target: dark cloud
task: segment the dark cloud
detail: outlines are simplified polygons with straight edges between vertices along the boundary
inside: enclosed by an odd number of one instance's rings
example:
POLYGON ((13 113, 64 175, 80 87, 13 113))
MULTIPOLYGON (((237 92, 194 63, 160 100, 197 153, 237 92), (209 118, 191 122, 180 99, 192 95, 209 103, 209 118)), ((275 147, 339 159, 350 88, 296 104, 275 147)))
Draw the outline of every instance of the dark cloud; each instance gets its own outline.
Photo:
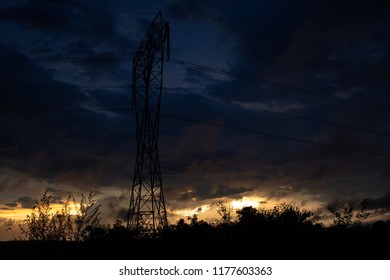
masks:
POLYGON ((79 71, 79 80, 81 76, 89 81, 104 78, 108 80, 122 80, 126 76, 130 76, 128 71, 119 60, 132 54, 135 46, 131 38, 124 35, 120 34, 116 26, 116 21, 115 14, 109 12, 105 7, 104 1, 86 1, 57 1, 48 3, 45 1, 30 0, 23 6, 18 5, 14 7, 10 7, 3 9, 0 13, 0 21, 8 21, 21 24, 28 29, 36 29, 40 32, 39 39, 36 40, 31 50, 31 56, 41 55, 59 58, 74 58, 79 59, 70 64, 79 71), (117 61, 111 61, 106 58, 112 58, 115 57, 117 61))
POLYGON ((70 18, 66 17, 59 9, 55 9, 57 13, 53 13, 54 9, 50 7, 44 7, 42 4, 44 3, 37 4, 41 1, 29 1, 29 4, 25 7, 10 7, 5 9, 0 12, 0 20, 7 21, 12 21, 19 22, 29 27, 34 27, 39 28, 45 31, 61 31, 61 32, 65 30, 69 32, 71 24, 70 18))
POLYGON ((129 210, 128 208, 123 207, 121 208, 117 211, 116 219, 114 220, 119 220, 123 222, 127 222, 129 210))
POLYGON ((35 206, 36 202, 34 199, 28 196, 23 196, 25 197, 21 197, 16 200, 18 201, 16 202, 21 203, 21 207, 26 208, 33 208, 35 206))
POLYGON ((9 7, 2 10, 0 14, 0 20, 6 21, 10 21, 23 24, 28 28, 36 28, 46 32, 52 32, 58 35, 63 35, 72 36, 82 39, 91 46, 100 43, 103 39, 109 44, 113 43, 119 46, 124 47, 125 38, 121 37, 116 30, 115 23, 115 19, 112 14, 107 11, 104 1, 55 1, 35 0, 29 0, 24 6, 18 5, 14 7, 9 7))
MULTIPOLYGON (((388 81, 382 74, 388 72, 388 56, 384 50, 389 46, 389 32, 385 30, 390 21, 380 6, 360 1, 347 4, 330 1, 292 3, 285 1, 266 3, 255 1, 244 1, 240 7, 232 9, 233 3, 216 1, 176 2, 168 6, 168 11, 178 17, 187 18, 206 19, 220 26, 236 43, 233 49, 232 62, 230 71, 237 73, 246 73, 250 76, 280 81, 299 85, 332 95, 379 104, 387 99, 388 81)), ((336 183, 344 185, 341 189, 349 190, 348 184, 357 184, 357 188, 369 190, 368 186, 373 182, 369 179, 363 179, 358 174, 363 174, 375 180, 378 189, 384 184, 380 177, 372 173, 370 166, 378 166, 378 162, 384 162, 379 168, 383 171, 387 161, 367 155, 345 151, 342 147, 389 154, 387 146, 388 140, 377 135, 330 125, 326 125, 313 121, 292 119, 285 115, 266 115, 259 112, 250 113, 250 105, 244 110, 241 102, 241 108, 231 109, 223 114, 224 123, 241 127, 244 122, 245 127, 264 132, 327 144, 336 147, 335 149, 323 146, 302 144, 297 141, 275 141, 271 138, 265 138, 270 143, 262 154, 263 147, 253 148, 253 153, 258 153, 271 163, 283 162, 270 171, 281 177, 286 177, 286 168, 292 168, 291 180, 305 181, 306 188, 318 190, 322 187, 327 190, 336 183), (369 144, 375 142, 375 147, 369 144), (327 181, 326 187, 322 184, 327 181)), ((236 79, 206 84, 205 91, 210 95, 227 100, 261 104, 262 108, 284 113, 285 108, 301 115, 357 127, 368 128, 383 132, 387 130, 386 120, 388 114, 306 96, 287 91, 236 79)), ((273 177, 271 172, 267 177, 273 177)))
MULTIPOLYGON (((81 109, 92 106, 93 108, 122 107, 129 98, 120 92, 113 93, 107 90, 93 91, 94 100, 87 96, 92 92, 88 90, 81 90, 78 86, 58 81, 54 79, 49 71, 31 61, 21 53, 13 50, 10 46, 0 43, 0 50, 4 56, 21 60, 16 63, 12 61, 0 64, 1 75, 0 82, 4 87, 1 97, 1 111, 12 113, 4 116, 7 120, 1 123, 2 131, 6 131, 0 141, 3 151, 3 160, 9 158, 13 163, 16 170, 24 172, 35 178, 56 180, 65 183, 77 184, 80 179, 71 178, 76 174, 84 174, 82 181, 91 183, 110 184, 118 175, 108 172, 99 172, 106 169, 106 163, 110 161, 115 164, 127 164, 128 159, 123 157, 116 157, 110 152, 116 149, 122 155, 122 148, 130 144, 132 139, 127 134, 129 130, 126 126, 132 124, 124 112, 112 112, 60 113, 61 110, 81 109), (42 111, 42 114, 28 114, 29 110, 36 111, 42 111), (13 115, 12 111, 17 113, 27 111, 26 115, 13 115), (110 148, 114 142, 118 143, 110 148)), ((116 166, 116 170, 125 174, 128 167, 122 167, 116 166)))
POLYGON ((55 193, 59 191, 58 190, 52 187, 48 187, 46 190, 49 192, 55 193))
MULTIPOLYGON (((28 1, 26 6, 10 7, 0 13, 0 20, 22 24, 24 29, 40 32, 31 49, 31 53, 16 52, 13 47, 4 44, 2 51, 3 56, 24 60, 18 64, 11 62, 1 65, 3 75, 2 85, 8 84, 25 86, 50 87, 55 89, 44 93, 23 94, 24 101, 21 109, 20 98, 21 93, 10 92, 6 95, 8 103, 2 102, 3 110, 26 110, 39 108, 45 110, 110 107, 121 107, 130 105, 128 90, 90 89, 79 88, 78 83, 118 83, 128 86, 131 75, 128 69, 129 63, 124 64, 120 61, 105 58, 120 57, 132 52, 132 41, 116 32, 114 15, 95 10, 96 5, 85 1, 75 1, 70 4, 65 1, 54 1, 49 4, 45 1, 28 1), (28 58, 36 55, 62 58, 75 57, 80 59, 64 64, 43 64, 36 63, 28 58), (68 90, 60 90, 59 87, 68 87, 68 90), (64 79, 71 82, 59 82, 64 79)), ((129 185, 129 177, 131 173, 135 147, 133 120, 124 114, 113 113, 55 114, 32 116, 30 125, 26 125, 24 118, 18 117, 17 126, 13 118, 8 125, 3 125, 2 131, 7 130, 2 147, 8 147, 9 153, 6 157, 16 159, 14 169, 22 173, 27 173, 30 178, 36 178, 62 185, 61 189, 72 187, 82 191, 101 185, 112 187, 116 185, 129 185)), ((102 200, 105 211, 112 218, 127 218, 127 211, 121 211, 120 206, 129 199, 110 197, 102 200)), ((66 191, 61 192, 56 187, 47 189, 52 193, 53 202, 60 203, 66 191)), ((17 200, 24 207, 34 207, 34 201, 29 197, 23 197, 17 200)), ((204 150, 202 156, 206 156, 207 151, 211 151, 205 141, 200 150, 204 150)), ((139 26, 147 27, 149 21, 138 21, 139 26)), ((141 35, 145 32, 145 28, 139 31, 141 35)))
MULTIPOLYGON (((368 97, 374 98, 379 102, 386 96, 383 91, 387 82, 383 74, 388 66, 385 50, 389 43, 389 34, 384 28, 390 24, 388 18, 383 11, 382 7, 361 1, 347 2, 354 5, 336 3, 335 1, 322 1, 318 2, 303 1, 298 4, 285 1, 266 3, 255 1, 244 1, 238 10, 234 1, 198 1, 194 3, 190 1, 176 1, 167 8, 172 14, 185 18, 202 18, 207 17, 220 27, 236 41, 230 71, 247 74, 253 77, 276 77, 280 80, 336 95, 350 93, 356 98, 368 97), (347 55, 339 58, 337 54, 341 51, 347 55)), ((289 97, 288 92, 277 91, 268 87, 262 89, 241 81, 234 80, 225 83, 220 81, 207 89, 211 94, 229 99, 246 101, 265 100, 270 97, 285 100, 289 97), (265 92, 274 92, 279 94, 266 95, 265 92)), ((325 109, 315 104, 317 113, 319 108, 323 116, 325 109)), ((292 96, 295 101, 302 97, 292 96)), ((307 97, 302 104, 308 103, 307 97)))
POLYGON ((17 207, 18 204, 14 202, 10 203, 5 203, 5 205, 12 208, 17 207))
POLYGON ((183 192, 181 192, 175 197, 179 200, 185 200, 183 201, 188 200, 194 199, 196 198, 196 194, 190 189, 187 190, 183 192))
POLYGON ((183 81, 188 82, 186 83, 197 85, 197 86, 206 84, 213 81, 213 79, 206 73, 196 69, 187 68, 186 71, 185 78, 184 76, 183 81))
POLYGON ((367 205, 369 209, 383 208, 387 210, 388 212, 390 209, 390 194, 388 193, 384 195, 385 196, 375 198, 371 198, 367 200, 367 205))
POLYGON ((45 189, 51 194, 53 200, 54 200, 61 203, 65 200, 69 198, 69 197, 73 195, 74 194, 70 191, 65 190, 61 189, 57 189, 53 187, 49 187, 45 189))

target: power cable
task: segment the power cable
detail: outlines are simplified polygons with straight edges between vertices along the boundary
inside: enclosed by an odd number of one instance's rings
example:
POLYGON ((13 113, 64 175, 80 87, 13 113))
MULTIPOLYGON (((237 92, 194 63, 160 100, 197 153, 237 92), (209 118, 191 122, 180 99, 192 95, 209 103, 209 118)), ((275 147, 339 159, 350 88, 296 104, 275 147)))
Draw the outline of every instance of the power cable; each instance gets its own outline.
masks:
POLYGON ((0 58, 0 63, 16 63, 21 62, 19 63, 28 62, 42 62, 53 63, 76 62, 90 63, 99 62, 104 63, 117 62, 132 62, 134 58, 130 57, 67 57, 69 58, 61 57, 33 57, 29 58, 27 57, 23 58, 23 57, 19 58, 16 57, 12 58, 0 58))
POLYGON ((382 111, 386 112, 390 112, 390 107, 374 104, 364 102, 360 101, 331 95, 322 93, 317 91, 304 88, 284 83, 276 82, 260 78, 253 77, 245 75, 238 73, 231 72, 207 66, 170 58, 169 58, 168 62, 189 67, 214 73, 232 77, 239 79, 253 82, 267 85, 288 90, 288 91, 301 94, 314 96, 339 102, 347 104, 355 105, 374 110, 382 111))
POLYGON ((34 85, 28 86, 0 86, 0 91, 9 90, 72 90, 93 89, 98 89, 102 88, 109 89, 131 89, 131 85, 123 85, 107 84, 97 85, 99 84, 93 85, 92 84, 86 85, 80 85, 74 84, 76 85, 68 85, 46 86, 32 86, 34 85))
POLYGON ((301 115, 284 112, 280 112, 267 109, 259 106, 253 105, 246 105, 246 106, 220 98, 211 98, 218 102, 226 104, 232 106, 239 106, 242 108, 246 107, 247 108, 257 111, 269 114, 285 116, 286 117, 303 120, 313 122, 315 122, 327 125, 332 126, 349 129, 377 135, 383 137, 390 137, 390 134, 378 131, 372 130, 351 125, 333 122, 305 116, 301 115))
POLYGON ((160 114, 163 116, 188 122, 204 124, 205 125, 218 127, 227 129, 246 133, 257 134, 274 138, 278 138, 302 143, 316 145, 334 149, 342 150, 352 152, 361 153, 389 158, 390 158, 390 154, 379 153, 375 152, 368 151, 347 147, 313 141, 292 137, 276 134, 255 130, 227 125, 223 124, 199 120, 167 114, 160 114))
MULTIPOLYGON (((326 125, 349 129, 377 135, 383 137, 390 137, 390 134, 361 127, 333 122, 328 121, 291 113, 274 111, 254 104, 247 104, 243 105, 238 102, 231 101, 226 99, 220 98, 205 95, 201 95, 205 97, 216 102, 225 104, 229 106, 239 107, 243 109, 249 109, 264 113, 288 117, 291 118, 320 123, 326 125)), ((77 90, 90 89, 131 89, 131 85, 90 85, 48 86, 26 86, 0 87, 0 92, 5 90, 18 91, 27 91, 35 90, 33 91, 58 90, 65 91, 79 89, 77 90)), ((171 91, 169 92, 173 93, 181 94, 183 93, 171 91)))
MULTIPOLYGON (((169 58, 168 62, 175 64, 193 68, 214 73, 232 77, 242 80, 244 80, 262 84, 287 90, 294 93, 314 96, 339 102, 342 103, 363 107, 368 109, 386 112, 390 112, 390 107, 376 104, 369 103, 357 100, 335 96, 323 93, 318 91, 283 83, 260 78, 253 77, 239 73, 231 72, 211 67, 180 60, 169 58)), ((48 57, 41 57, 39 58, 0 58, 0 62, 25 62, 29 61, 38 62, 97 62, 103 63, 108 62, 132 62, 132 58, 127 57, 83 58, 70 58, 48 57)))
MULTIPOLYGON (((265 108, 265 107, 253 104, 243 104, 239 102, 236 102, 221 98, 211 96, 207 95, 199 95, 224 105, 235 107, 238 107, 242 109, 248 109, 263 113, 281 116, 291 118, 307 121, 314 122, 326 125, 338 127, 368 133, 377 135, 383 137, 390 137, 390 134, 379 131, 369 129, 351 125, 341 123, 333 122, 315 118, 304 116, 303 115, 276 111, 265 108)), ((170 93, 185 94, 189 93, 173 92, 170 93)), ((193 95, 198 95, 197 93, 193 95)))
POLYGON ((18 115, 39 114, 48 114, 55 113, 53 114, 60 113, 73 113, 94 112, 108 112, 113 111, 111 112, 120 111, 127 111, 131 110, 131 108, 125 107, 121 108, 108 108, 90 109, 86 108, 74 109, 61 109, 31 110, 20 110, 0 111, 0 114, 5 115, 18 115))
MULTIPOLYGON (((193 119, 164 113, 160 113, 161 116, 179 120, 187 122, 203 124, 205 125, 223 128, 225 129, 247 133, 256 134, 274 138, 276 138, 308 144, 320 146, 334 149, 366 154, 388 158, 390 158, 389 154, 374 152, 330 144, 308 140, 276 134, 266 132, 262 131, 249 129, 245 128, 232 126, 224 124, 212 122, 193 119)), ((39 114, 62 113, 94 112, 122 111, 129 111, 133 109, 126 107, 121 108, 112 108, 90 109, 83 108, 83 109, 44 110, 31 110, 9 111, 0 111, 0 114, 6 114, 10 115, 21 114, 39 114)))

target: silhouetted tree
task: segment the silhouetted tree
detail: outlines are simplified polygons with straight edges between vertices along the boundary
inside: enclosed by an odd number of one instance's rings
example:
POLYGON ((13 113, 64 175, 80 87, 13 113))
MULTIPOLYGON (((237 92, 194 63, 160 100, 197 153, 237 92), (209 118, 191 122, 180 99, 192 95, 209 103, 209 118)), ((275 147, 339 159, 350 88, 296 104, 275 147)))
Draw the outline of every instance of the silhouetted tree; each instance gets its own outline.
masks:
POLYGON ((251 206, 246 206, 248 207, 244 207, 241 209, 236 211, 238 219, 238 222, 244 224, 254 224, 258 218, 259 214, 259 211, 255 208, 251 206))
POLYGON ((300 209, 297 205, 293 204, 282 203, 275 206, 269 213, 273 220, 281 224, 289 226, 306 225, 312 224, 309 220, 314 214, 312 212, 305 209, 300 209))
POLYGON ((232 220, 232 213, 233 209, 232 208, 227 206, 225 201, 221 199, 218 199, 215 204, 216 206, 216 210, 218 214, 221 218, 221 223, 226 224, 231 222, 232 220))
MULTIPOLYGON (((101 217, 100 219, 100 214, 99 209, 102 205, 96 205, 95 195, 91 191, 89 195, 90 196, 86 197, 82 194, 79 209, 78 207, 77 212, 73 237, 73 240, 78 241, 86 240, 89 236, 91 231, 95 228, 99 228, 101 217)), ((75 199, 74 201, 75 205, 76 205, 75 199)))
POLYGON ((345 228, 354 227, 359 227, 363 224, 361 223, 368 218, 369 214, 367 211, 368 199, 363 199, 360 204, 360 209, 354 216, 354 208, 350 205, 344 204, 343 206, 337 207, 328 206, 328 210, 333 216, 333 227, 347 227, 345 228))
POLYGON ((92 231, 100 226, 100 214, 99 209, 101 205, 96 205, 95 195, 91 192, 88 197, 82 196, 79 208, 74 198, 73 199, 74 207, 77 213, 71 213, 70 205, 71 197, 70 195, 63 204, 61 211, 53 212, 51 204, 52 202, 52 198, 46 190, 41 199, 37 201, 31 214, 26 217, 20 227, 22 236, 29 240, 52 241, 56 240, 57 241, 82 241, 88 239, 92 231))
POLYGON ((281 228, 287 227, 291 230, 301 230, 314 225, 309 219, 315 215, 312 212, 304 209, 300 209, 297 205, 284 203, 282 203, 275 206, 271 209, 248 207, 244 207, 237 211, 238 222, 237 226, 241 227, 241 231, 248 231, 250 227, 250 234, 255 235, 261 233, 262 235, 267 234, 271 236, 275 233, 280 233, 281 228))
POLYGON ((50 204, 51 202, 51 196, 48 195, 46 190, 43 196, 37 204, 33 207, 33 211, 29 216, 28 214, 24 222, 26 228, 20 225, 21 232, 27 239, 32 240, 52 240, 56 238, 56 228, 54 216, 51 212, 52 209, 50 204))

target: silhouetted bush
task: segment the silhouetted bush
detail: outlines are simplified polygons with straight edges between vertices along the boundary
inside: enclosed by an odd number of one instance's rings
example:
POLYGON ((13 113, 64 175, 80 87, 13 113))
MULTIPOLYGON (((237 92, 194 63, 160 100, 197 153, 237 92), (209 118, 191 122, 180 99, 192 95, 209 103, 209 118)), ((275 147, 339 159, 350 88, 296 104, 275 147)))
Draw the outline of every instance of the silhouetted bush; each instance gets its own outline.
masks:
POLYGON ((360 211, 355 214, 352 206, 346 204, 342 206, 336 207, 332 206, 328 206, 328 211, 334 216, 333 223, 333 227, 339 227, 345 228, 356 227, 360 227, 363 221, 367 219, 369 215, 367 212, 367 207, 368 201, 367 199, 363 199, 360 204, 360 211))
POLYGON ((99 209, 101 205, 96 205, 96 201, 92 192, 86 198, 83 193, 78 207, 74 198, 73 199, 73 203, 74 209, 70 209, 71 196, 69 196, 63 204, 61 211, 53 212, 52 209, 52 197, 45 192, 39 202, 38 200, 36 203, 31 214, 26 216, 26 218, 20 226, 22 236, 19 238, 23 239, 23 237, 29 240, 42 241, 84 241, 90 238, 91 233, 101 227, 100 222, 101 219, 99 209))

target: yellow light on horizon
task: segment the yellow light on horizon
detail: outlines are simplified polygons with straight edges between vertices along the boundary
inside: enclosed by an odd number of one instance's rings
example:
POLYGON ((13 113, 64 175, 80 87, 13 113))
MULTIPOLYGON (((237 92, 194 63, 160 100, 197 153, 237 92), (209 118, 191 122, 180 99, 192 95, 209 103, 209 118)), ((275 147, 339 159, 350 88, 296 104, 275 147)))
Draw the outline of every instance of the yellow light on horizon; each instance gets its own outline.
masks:
POLYGON ((255 207, 258 207, 260 205, 259 198, 255 198, 243 197, 242 199, 238 200, 234 200, 230 202, 232 208, 235 209, 240 209, 244 207, 249 207, 249 206, 257 208, 255 207))
MULTIPOLYGON (((29 215, 33 213, 33 209, 31 208, 16 208, 14 209, 1 209, 0 212, 0 218, 10 219, 17 220, 23 220, 29 215)), ((60 213, 63 208, 63 204, 57 204, 57 203, 51 205, 52 210, 51 208, 50 214, 56 215, 54 214, 60 213)), ((79 214, 78 210, 80 206, 81 205, 77 204, 75 205, 69 205, 69 214, 73 216, 75 216, 79 214)))
POLYGON ((199 215, 197 214, 203 213, 210 209, 210 205, 209 205, 205 204, 207 205, 202 205, 198 207, 190 209, 188 208, 177 210, 172 211, 172 214, 185 217, 192 216, 195 214, 199 215))
POLYGON ((26 208, 15 208, 17 209, 7 210, 0 210, 0 218, 16 220, 23 220, 27 217, 26 216, 32 213, 32 209, 26 208))

